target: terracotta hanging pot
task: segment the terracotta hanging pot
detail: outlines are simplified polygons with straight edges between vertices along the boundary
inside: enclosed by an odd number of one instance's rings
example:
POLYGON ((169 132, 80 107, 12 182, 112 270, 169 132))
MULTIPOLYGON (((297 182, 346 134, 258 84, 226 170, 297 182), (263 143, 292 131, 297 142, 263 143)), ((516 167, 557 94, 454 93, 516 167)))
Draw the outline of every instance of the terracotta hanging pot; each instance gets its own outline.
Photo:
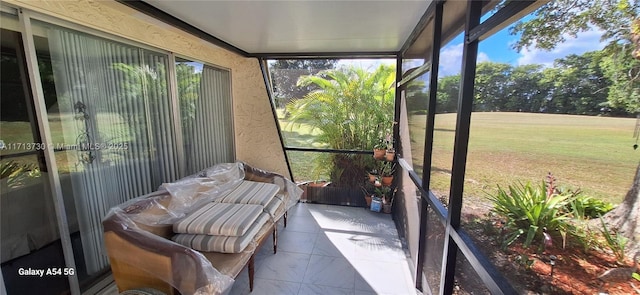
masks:
POLYGON ((393 181, 394 176, 392 175, 390 176, 382 176, 381 181, 383 186, 391 186, 391 185, 393 181))
POLYGON ((380 160, 381 160, 385 159, 385 155, 386 151, 385 149, 374 149, 374 155, 373 155, 375 159, 380 160))
POLYGON ((395 157, 396 151, 392 149, 388 149, 390 150, 386 150, 385 157, 387 161, 393 161, 395 157))

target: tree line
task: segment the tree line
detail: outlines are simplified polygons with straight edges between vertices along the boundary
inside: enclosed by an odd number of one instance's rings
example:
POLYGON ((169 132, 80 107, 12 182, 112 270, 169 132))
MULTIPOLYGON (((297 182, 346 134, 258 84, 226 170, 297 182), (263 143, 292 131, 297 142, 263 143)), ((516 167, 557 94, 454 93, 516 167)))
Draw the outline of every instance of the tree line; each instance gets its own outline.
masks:
MULTIPOLYGON (((570 55, 556 60, 552 66, 547 67, 537 64, 515 66, 507 63, 487 62, 478 63, 476 72, 474 102, 474 111, 528 112, 585 115, 601 115, 631 117, 636 115, 640 107, 640 85, 637 78, 640 62, 631 58, 631 47, 622 54, 612 55, 604 50, 588 52, 581 55, 570 55)), ((436 112, 441 113, 456 112, 460 81, 460 74, 439 78, 436 112)), ((406 90, 407 104, 411 111, 426 111, 428 92, 427 79, 420 78, 408 83, 406 90)))

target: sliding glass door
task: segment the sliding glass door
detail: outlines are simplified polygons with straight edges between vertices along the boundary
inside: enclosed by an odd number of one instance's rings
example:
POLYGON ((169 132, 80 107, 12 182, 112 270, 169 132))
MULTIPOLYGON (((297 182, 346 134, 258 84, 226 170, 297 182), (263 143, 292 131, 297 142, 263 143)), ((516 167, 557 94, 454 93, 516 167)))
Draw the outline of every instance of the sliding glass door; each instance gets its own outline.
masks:
POLYGON ((168 53, 88 33, 81 28, 72 29, 31 18, 31 12, 24 12, 20 19, 2 6, 0 21, 2 51, 1 59, 0 158, 1 238, 2 274, 0 287, 10 294, 59 294, 85 290, 109 272, 109 263, 104 247, 101 221, 110 208, 136 197, 155 191, 163 182, 170 182, 218 163, 235 161, 230 71, 201 63, 174 57, 168 53), (25 276, 19 269, 67 269, 66 274, 39 277, 25 276))
POLYGON ((101 221, 110 208, 134 197, 152 192, 163 183, 177 179, 179 174, 172 110, 169 96, 167 71, 169 59, 168 55, 147 50, 41 22, 33 21, 34 39, 42 78, 43 88, 52 90, 53 102, 47 110, 51 131, 56 143, 56 157, 64 197, 69 200, 67 209, 78 276, 81 282, 104 273, 110 268, 103 245, 101 221), (43 72, 50 67, 50 73, 43 72))
POLYGON ((1 44, 0 65, 0 150, 0 250, 2 278, 8 294, 31 294, 42 293, 42 289, 51 294, 57 294, 69 289, 68 278, 61 276, 44 276, 35 280, 30 276, 21 275, 21 270, 30 269, 44 269, 48 267, 65 265, 52 195, 49 182, 49 170, 44 160, 43 145, 38 127, 38 119, 35 113, 26 64, 25 54, 17 16, 4 13, 0 13, 0 40, 1 44))

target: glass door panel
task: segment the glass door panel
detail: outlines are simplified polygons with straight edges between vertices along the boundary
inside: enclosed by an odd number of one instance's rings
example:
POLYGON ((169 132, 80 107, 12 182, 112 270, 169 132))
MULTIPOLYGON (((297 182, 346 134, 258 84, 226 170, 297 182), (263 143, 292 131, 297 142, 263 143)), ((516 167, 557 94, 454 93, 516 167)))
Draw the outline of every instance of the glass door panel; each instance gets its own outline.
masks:
POLYGON ((21 37, 16 16, 3 13, 0 16, 0 40, 1 44, 0 67, 1 71, 0 80, 1 89, 0 96, 0 239, 0 253, 4 286, 8 294, 61 294, 69 289, 67 276, 49 276, 37 277, 22 275, 23 271, 30 268, 39 270, 54 267, 64 267, 65 265, 47 171, 35 114, 33 106, 21 37))
POLYGON ((78 278, 82 287, 88 286, 109 271, 109 263, 104 247, 101 220, 112 207, 131 199, 154 191, 164 182, 169 182, 179 178, 172 106, 168 93, 168 55, 34 20, 33 25, 34 39, 51 132, 56 150, 55 156, 64 197, 78 278))

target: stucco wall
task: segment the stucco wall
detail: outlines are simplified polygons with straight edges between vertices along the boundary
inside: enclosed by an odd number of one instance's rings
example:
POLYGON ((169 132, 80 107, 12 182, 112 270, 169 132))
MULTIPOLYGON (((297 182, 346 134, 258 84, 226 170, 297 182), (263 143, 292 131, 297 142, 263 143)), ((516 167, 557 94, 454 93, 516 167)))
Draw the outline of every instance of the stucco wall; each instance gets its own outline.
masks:
POLYGON ((288 175, 287 167, 264 83, 260 69, 258 60, 254 58, 246 58, 221 48, 119 3, 112 1, 57 1, 7 0, 3 2, 111 34, 211 64, 230 69, 232 77, 236 154, 238 160, 245 161, 257 167, 288 175))

